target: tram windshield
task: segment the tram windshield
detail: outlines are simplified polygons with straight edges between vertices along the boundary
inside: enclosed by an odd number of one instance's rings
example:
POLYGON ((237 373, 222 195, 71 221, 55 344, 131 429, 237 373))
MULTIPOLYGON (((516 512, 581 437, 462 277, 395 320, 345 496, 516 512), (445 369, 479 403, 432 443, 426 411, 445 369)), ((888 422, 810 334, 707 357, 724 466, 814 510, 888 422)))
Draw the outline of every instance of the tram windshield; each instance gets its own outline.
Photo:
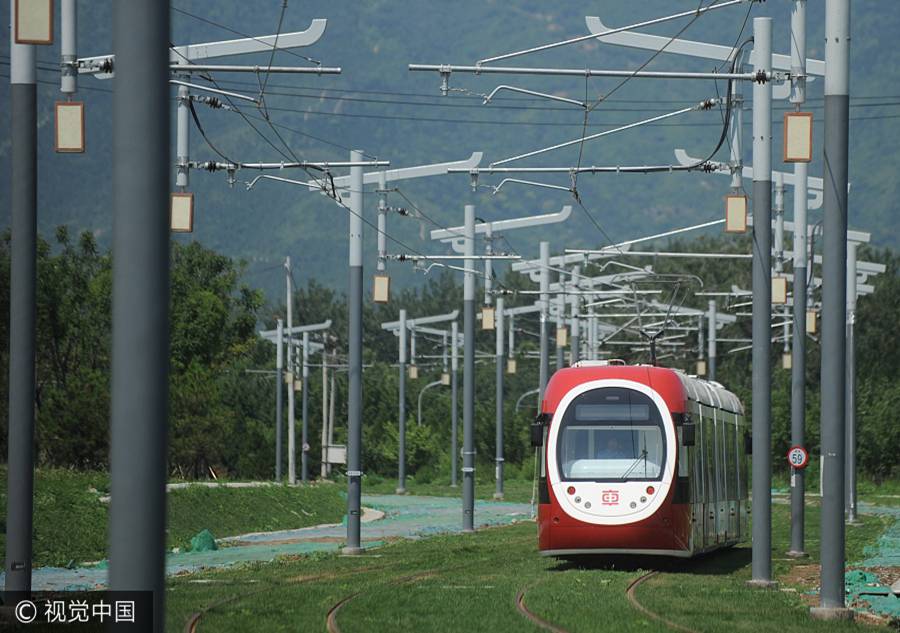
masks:
POLYGON ((563 417, 557 443, 557 459, 562 480, 620 481, 652 481, 661 479, 666 454, 662 421, 655 403, 647 396, 634 390, 621 388, 600 388, 580 394, 568 407, 563 417))

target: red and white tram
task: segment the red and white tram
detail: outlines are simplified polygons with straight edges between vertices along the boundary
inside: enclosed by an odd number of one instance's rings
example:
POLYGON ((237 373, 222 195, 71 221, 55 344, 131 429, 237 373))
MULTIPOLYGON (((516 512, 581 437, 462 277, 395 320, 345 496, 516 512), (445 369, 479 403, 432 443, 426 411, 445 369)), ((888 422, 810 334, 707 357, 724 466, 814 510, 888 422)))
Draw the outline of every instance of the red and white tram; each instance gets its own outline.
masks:
POLYGON ((556 372, 547 385, 541 411, 532 429, 532 444, 542 447, 538 519, 539 549, 543 555, 564 557, 581 554, 645 554, 688 557, 743 541, 748 534, 748 468, 749 437, 739 399, 719 384, 692 377, 680 371, 654 366, 587 361, 556 372))

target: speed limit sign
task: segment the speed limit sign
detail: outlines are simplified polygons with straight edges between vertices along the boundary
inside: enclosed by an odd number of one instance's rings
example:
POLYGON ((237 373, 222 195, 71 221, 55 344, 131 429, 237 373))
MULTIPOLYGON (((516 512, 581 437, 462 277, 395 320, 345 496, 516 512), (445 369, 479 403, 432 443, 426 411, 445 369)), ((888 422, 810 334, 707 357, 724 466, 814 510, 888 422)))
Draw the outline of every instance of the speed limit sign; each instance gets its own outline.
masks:
POLYGON ((809 457, 807 452, 802 446, 792 446, 787 454, 787 459, 790 466, 796 469, 803 469, 808 465, 809 457))

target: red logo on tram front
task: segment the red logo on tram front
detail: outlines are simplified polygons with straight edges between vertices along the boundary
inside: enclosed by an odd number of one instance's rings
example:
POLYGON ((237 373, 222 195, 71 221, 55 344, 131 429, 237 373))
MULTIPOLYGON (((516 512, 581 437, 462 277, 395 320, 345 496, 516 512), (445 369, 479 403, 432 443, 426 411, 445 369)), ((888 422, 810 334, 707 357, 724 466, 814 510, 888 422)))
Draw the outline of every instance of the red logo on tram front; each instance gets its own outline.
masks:
POLYGON ((604 490, 601 494, 601 501, 603 505, 618 505, 619 501, 619 492, 615 490, 604 490))

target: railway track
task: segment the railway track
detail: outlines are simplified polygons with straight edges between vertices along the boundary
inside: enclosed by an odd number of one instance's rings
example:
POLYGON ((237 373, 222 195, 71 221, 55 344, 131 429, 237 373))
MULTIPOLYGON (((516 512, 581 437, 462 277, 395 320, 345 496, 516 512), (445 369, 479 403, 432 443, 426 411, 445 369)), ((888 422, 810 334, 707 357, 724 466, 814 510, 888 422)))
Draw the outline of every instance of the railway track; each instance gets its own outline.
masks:
MULTIPOLYGON (((636 590, 644 583, 659 575, 660 571, 650 571, 639 576, 630 582, 625 591, 625 597, 635 610, 647 617, 664 625, 674 631, 685 633, 698 633, 696 630, 674 622, 652 611, 638 601, 636 590)), ((390 585, 401 585, 433 577, 445 573, 470 568, 483 568, 483 565, 497 558, 502 558, 504 555, 484 557, 455 566, 432 569, 387 580, 372 589, 390 585)), ((567 629, 542 617, 527 607, 526 600, 527 593, 540 585, 542 580, 522 588, 516 593, 514 602, 517 610, 522 616, 541 629, 554 633, 570 633, 567 629)), ((216 602, 192 614, 185 623, 183 633, 197 633, 202 617, 214 610, 272 589, 272 585, 268 585, 245 593, 233 595, 216 602)), ((396 565, 388 564, 359 568, 340 573, 325 573, 313 575, 278 584, 285 587, 298 584, 339 579, 369 572, 382 572, 396 565)), ((325 616, 325 622, 327 633, 342 633, 338 619, 340 613, 344 607, 368 591, 357 591, 344 596, 330 607, 325 616)))
MULTIPOLYGON (((196 633, 202 617, 219 608, 254 596, 272 589, 273 583, 249 592, 229 596, 211 604, 191 614, 188 618, 183 629, 183 633, 196 633)), ((347 571, 343 573, 325 573, 299 578, 291 581, 275 584, 279 586, 291 586, 323 580, 337 579, 368 572, 379 572, 397 565, 393 563, 385 565, 364 567, 347 571)))
MULTIPOLYGON (((676 623, 650 610, 638 601, 636 595, 636 590, 640 585, 654 577, 658 576, 659 571, 651 571, 640 576, 632 581, 625 590, 626 598, 633 607, 641 613, 651 619, 661 623, 673 630, 685 633, 698 633, 696 630, 676 623)), ((515 601, 516 607, 520 614, 537 626, 552 633, 570 633, 568 630, 541 617, 529 609, 525 603, 526 592, 535 587, 537 583, 522 589, 517 593, 515 601)))
MULTIPOLYGON (((468 568, 478 568, 493 560, 502 560, 506 558, 506 551, 498 555, 485 557, 469 561, 463 564, 431 570, 390 580, 377 586, 381 587, 387 585, 399 585, 436 576, 444 573, 462 570, 468 568)), ((326 616, 326 628, 329 633, 342 633, 337 618, 342 608, 365 592, 361 591, 344 596, 329 609, 326 616)), ((529 536, 523 541, 532 541, 533 537, 529 536)))
POLYGON ((639 603, 636 596, 636 591, 637 587, 659 574, 657 570, 645 574, 632 581, 626 590, 626 596, 633 607, 648 617, 664 624, 673 630, 680 631, 684 633, 698 633, 696 630, 673 622, 656 613, 651 611, 647 608, 639 603))

